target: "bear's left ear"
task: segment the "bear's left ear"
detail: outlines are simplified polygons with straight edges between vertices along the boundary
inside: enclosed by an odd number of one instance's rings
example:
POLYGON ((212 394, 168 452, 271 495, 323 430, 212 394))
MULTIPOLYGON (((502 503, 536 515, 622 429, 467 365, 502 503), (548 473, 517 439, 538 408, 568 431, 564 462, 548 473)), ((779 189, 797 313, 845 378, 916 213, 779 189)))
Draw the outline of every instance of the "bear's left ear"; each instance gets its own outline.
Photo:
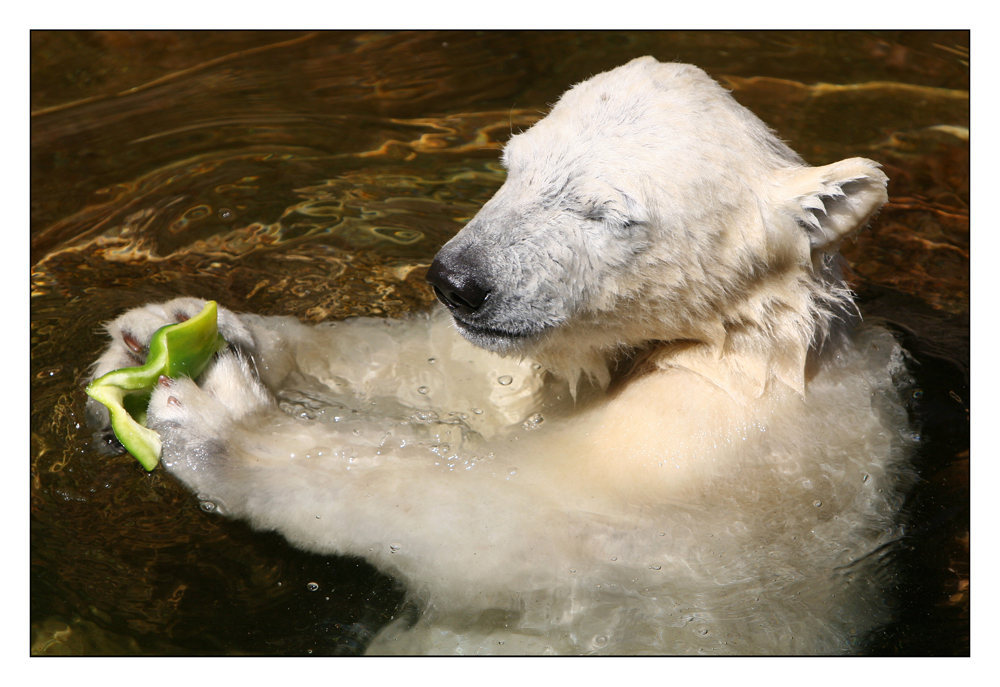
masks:
POLYGON ((888 179, 875 162, 862 158, 852 158, 821 167, 808 167, 791 170, 782 187, 786 207, 808 234, 812 251, 834 252, 844 237, 865 225, 872 216, 888 199, 886 188, 888 179))

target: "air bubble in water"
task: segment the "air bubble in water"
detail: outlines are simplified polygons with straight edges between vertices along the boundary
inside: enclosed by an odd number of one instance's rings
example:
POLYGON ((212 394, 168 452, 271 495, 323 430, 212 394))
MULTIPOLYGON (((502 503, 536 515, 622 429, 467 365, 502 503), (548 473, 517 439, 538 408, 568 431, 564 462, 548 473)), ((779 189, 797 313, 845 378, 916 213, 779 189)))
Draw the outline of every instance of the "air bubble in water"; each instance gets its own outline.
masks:
POLYGON ((306 586, 309 591, 314 592, 319 590, 319 586, 317 583, 313 582, 309 582, 306 586))
POLYGON ((540 414, 536 413, 522 424, 522 427, 527 430, 535 429, 539 427, 544 421, 544 417, 540 414))
POLYGON ((505 375, 498 378, 497 381, 499 384, 505 386, 510 385, 513 381, 513 377, 509 375, 505 375))
POLYGON ((424 386, 422 386, 417 389, 418 393, 426 395, 429 391, 428 387, 424 386))

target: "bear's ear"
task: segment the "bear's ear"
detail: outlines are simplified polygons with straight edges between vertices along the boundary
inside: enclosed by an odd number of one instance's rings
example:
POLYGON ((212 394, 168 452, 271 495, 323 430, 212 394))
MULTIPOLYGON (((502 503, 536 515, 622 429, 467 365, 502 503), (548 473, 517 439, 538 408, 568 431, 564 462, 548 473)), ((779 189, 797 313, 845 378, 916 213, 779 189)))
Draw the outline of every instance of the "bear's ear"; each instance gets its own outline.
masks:
POLYGON ((791 171, 783 186, 786 209, 791 212, 800 226, 807 232, 812 250, 827 252, 835 251, 844 237, 865 225, 872 216, 888 199, 886 188, 888 179, 875 162, 862 158, 851 158, 825 166, 800 168, 791 171))

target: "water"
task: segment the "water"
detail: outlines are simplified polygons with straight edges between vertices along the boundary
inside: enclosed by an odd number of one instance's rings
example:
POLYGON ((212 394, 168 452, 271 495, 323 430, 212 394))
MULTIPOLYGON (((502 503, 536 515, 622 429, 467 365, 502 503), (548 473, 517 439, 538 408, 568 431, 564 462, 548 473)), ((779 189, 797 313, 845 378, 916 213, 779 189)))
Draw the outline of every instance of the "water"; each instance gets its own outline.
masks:
POLYGON ((93 450, 84 424, 82 380, 104 343, 98 325, 130 307, 179 295, 211 296, 227 307, 318 322, 356 315, 396 316, 428 306, 433 297, 422 276, 435 252, 503 182, 496 152, 510 134, 531 125, 570 84, 644 54, 698 64, 720 80, 814 165, 858 154, 881 161, 891 179, 890 200, 872 229, 846 248, 865 315, 893 321, 917 361, 914 411, 923 421, 922 482, 910 501, 896 622, 872 638, 867 650, 883 654, 965 654, 969 653, 968 380, 968 34, 959 33, 307 33, 36 33, 32 35, 31 588, 32 643, 35 653, 300 654, 357 653, 403 602, 392 581, 360 561, 313 556, 210 511, 160 471, 147 475, 131 458, 106 459, 93 450))

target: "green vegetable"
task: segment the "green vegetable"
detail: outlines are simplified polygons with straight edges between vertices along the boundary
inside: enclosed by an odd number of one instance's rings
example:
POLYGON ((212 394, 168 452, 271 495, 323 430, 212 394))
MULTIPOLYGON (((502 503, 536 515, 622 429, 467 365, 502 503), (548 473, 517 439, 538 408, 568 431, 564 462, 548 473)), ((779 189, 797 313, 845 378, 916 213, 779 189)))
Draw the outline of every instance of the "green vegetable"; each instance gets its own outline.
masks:
POLYGON ((162 446, 159 435, 154 431, 145 427, 147 407, 152 390, 161 375, 173 378, 180 376, 195 378, 203 371, 216 352, 226 345, 226 340, 217 332, 217 302, 209 301, 198 315, 184 322, 159 328, 150 341, 146 363, 142 366, 119 369, 108 373, 91 383, 86 390, 89 395, 110 409, 112 427, 118 440, 149 472, 158 464, 162 446))

